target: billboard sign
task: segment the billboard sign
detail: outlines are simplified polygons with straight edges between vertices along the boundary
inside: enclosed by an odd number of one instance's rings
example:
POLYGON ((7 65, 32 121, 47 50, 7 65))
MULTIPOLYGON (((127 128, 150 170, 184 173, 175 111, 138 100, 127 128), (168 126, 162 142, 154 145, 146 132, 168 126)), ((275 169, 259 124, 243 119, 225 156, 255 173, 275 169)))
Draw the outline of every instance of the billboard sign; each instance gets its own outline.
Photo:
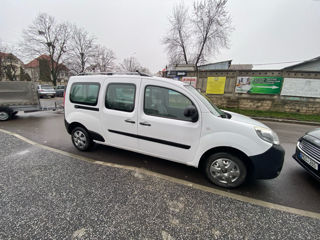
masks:
POLYGON ((315 97, 320 98, 320 79, 311 79, 291 78, 285 78, 284 81, 281 93, 281 95, 286 96, 290 96, 309 97, 315 97))
POLYGON ((180 80, 183 82, 193 86, 195 88, 196 88, 197 78, 198 77, 184 77, 180 80))
POLYGON ((282 84, 283 80, 283 77, 238 77, 237 80, 235 91, 237 93, 262 94, 280 94, 282 84))
POLYGON ((226 77, 208 77, 207 84, 206 93, 209 94, 224 94, 225 85, 226 79, 226 77))

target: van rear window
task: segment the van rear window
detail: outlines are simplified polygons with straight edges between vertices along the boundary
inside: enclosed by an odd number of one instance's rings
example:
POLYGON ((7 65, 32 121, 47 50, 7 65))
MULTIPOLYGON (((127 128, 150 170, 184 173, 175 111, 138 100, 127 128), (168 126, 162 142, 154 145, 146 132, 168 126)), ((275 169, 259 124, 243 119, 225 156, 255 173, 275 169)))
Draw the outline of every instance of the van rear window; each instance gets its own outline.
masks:
POLYGON ((89 105, 95 106, 97 104, 100 86, 100 84, 98 83, 74 83, 71 88, 70 95, 70 100, 72 103, 76 103, 80 104, 89 105))

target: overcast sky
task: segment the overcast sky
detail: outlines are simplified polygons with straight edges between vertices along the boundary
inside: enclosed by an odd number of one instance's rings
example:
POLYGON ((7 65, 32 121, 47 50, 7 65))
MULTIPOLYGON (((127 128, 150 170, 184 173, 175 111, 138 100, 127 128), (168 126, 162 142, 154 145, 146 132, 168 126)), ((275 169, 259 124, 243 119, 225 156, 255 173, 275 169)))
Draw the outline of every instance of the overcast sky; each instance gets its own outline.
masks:
MULTIPOLYGON (((22 30, 28 27, 38 14, 44 12, 55 17, 59 21, 67 21, 83 27, 97 38, 98 42, 113 50, 119 63, 124 58, 132 56, 136 57, 143 66, 147 67, 153 72, 160 70, 167 64, 167 57, 165 51, 165 47, 161 44, 161 40, 169 27, 167 18, 171 15, 173 6, 179 2, 178 0, 66 0, 1 0, 0 9, 0 38, 4 44, 16 44, 21 37, 22 30)), ((231 36, 231 41, 230 49, 223 50, 217 55, 212 57, 211 62, 233 59, 233 63, 251 63, 256 64, 306 60, 320 55, 320 0, 229 0, 228 6, 232 19, 232 23, 235 29, 231 36)), ((277 69, 283 65, 255 66, 255 68, 272 68, 277 69)), ((184 2, 191 7, 193 0, 185 0, 184 2)))

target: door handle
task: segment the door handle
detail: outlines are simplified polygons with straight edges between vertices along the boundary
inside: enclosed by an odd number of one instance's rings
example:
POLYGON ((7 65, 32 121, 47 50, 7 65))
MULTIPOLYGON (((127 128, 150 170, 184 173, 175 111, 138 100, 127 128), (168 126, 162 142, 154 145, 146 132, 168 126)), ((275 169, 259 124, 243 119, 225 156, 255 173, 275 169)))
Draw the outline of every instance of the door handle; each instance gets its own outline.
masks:
POLYGON ((125 122, 135 124, 135 121, 128 119, 126 119, 125 122))
POLYGON ((138 124, 145 126, 151 126, 151 124, 147 122, 141 122, 138 124))

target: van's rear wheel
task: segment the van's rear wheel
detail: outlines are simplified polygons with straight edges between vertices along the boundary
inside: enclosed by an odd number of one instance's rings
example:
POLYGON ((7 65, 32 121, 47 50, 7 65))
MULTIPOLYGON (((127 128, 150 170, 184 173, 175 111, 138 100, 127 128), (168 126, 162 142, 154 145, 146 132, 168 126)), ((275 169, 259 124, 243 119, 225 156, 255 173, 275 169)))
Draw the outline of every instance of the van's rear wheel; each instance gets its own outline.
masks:
POLYGON ((93 143, 93 142, 89 134, 84 128, 80 127, 75 127, 77 128, 74 128, 71 134, 71 138, 74 145, 77 149, 81 151, 85 151, 89 150, 93 143))
POLYGON ((215 184, 222 187, 229 188, 234 188, 240 186, 245 180, 247 176, 247 170, 246 166, 241 159, 231 154, 224 152, 220 152, 222 153, 217 153, 213 154, 207 159, 205 167, 205 172, 210 181, 215 184))

